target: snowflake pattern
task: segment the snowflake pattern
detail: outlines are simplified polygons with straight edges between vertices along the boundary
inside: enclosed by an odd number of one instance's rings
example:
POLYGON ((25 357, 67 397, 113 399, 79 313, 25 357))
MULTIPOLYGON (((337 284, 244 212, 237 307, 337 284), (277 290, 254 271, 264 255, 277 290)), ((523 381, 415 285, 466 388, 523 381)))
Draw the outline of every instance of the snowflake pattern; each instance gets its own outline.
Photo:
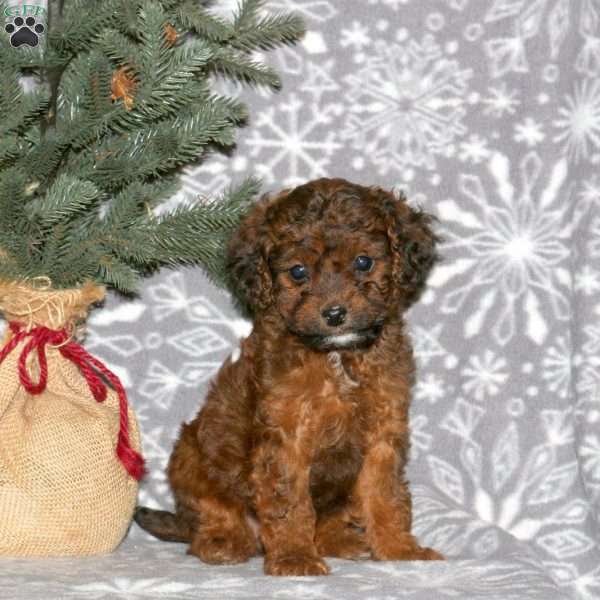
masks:
POLYGON ((308 172, 308 178, 316 178, 325 175, 331 158, 341 146, 341 142, 337 139, 336 133, 329 129, 335 115, 340 109, 335 105, 320 106, 314 105, 310 107, 310 113, 307 117, 302 110, 305 106, 295 94, 291 94, 287 102, 281 104, 278 108, 270 107, 257 116, 257 127, 246 142, 251 157, 255 159, 265 155, 269 157, 255 162, 256 173, 270 183, 274 183, 269 176, 278 168, 284 166, 288 176, 279 183, 288 186, 294 186, 303 182, 308 172), (278 111, 281 117, 276 117, 278 111))
POLYGON ((541 179, 543 163, 535 152, 526 155, 519 164, 519 176, 516 182, 512 179, 509 160, 499 153, 491 157, 488 166, 492 181, 485 186, 479 175, 460 174, 459 187, 463 196, 480 209, 479 217, 465 211, 452 199, 439 204, 441 220, 456 223, 456 227, 446 233, 448 252, 457 251, 453 263, 438 270, 433 285, 455 278, 469 280, 448 292, 442 304, 443 312, 454 313, 460 310, 471 293, 482 286, 477 306, 465 321, 463 331, 467 338, 479 333, 487 320, 492 319, 491 334, 503 346, 512 339, 517 330, 517 307, 522 314, 523 333, 538 344, 544 343, 550 327, 540 309, 543 295, 552 309, 554 319, 567 320, 570 315, 565 288, 572 283, 565 262, 569 256, 567 244, 574 227, 576 218, 568 202, 569 190, 565 183, 568 171, 565 161, 561 160, 553 166, 547 179, 541 179), (491 192, 497 193, 498 201, 491 205, 488 199, 491 192))
POLYGON ((471 357, 468 364, 461 372, 465 380, 463 387, 465 394, 471 395, 481 402, 491 396, 495 396, 500 392, 502 385, 508 380, 508 374, 506 370, 507 364, 506 360, 501 357, 495 357, 493 352, 487 350, 482 357, 476 356, 471 357))
POLYGON ((561 131, 554 137, 554 141, 564 143, 564 152, 576 162, 589 158, 592 151, 600 149, 600 80, 591 80, 586 79, 576 85, 573 95, 566 98, 566 106, 561 106, 558 111, 560 118, 554 120, 554 126, 561 131))
POLYGON ((484 113, 499 119, 505 116, 514 115, 521 102, 519 99, 519 91, 515 89, 508 90, 507 83, 503 81, 499 86, 489 86, 488 91, 489 95, 482 100, 485 106, 484 113))
POLYGON ((351 140, 354 146, 364 150, 383 175, 393 168, 406 176, 406 168, 423 167, 431 171, 436 165, 436 157, 451 154, 454 140, 467 132, 462 120, 466 111, 463 97, 472 73, 471 69, 462 69, 456 60, 447 57, 431 35, 426 35, 421 42, 411 39, 400 45, 392 45, 376 42, 373 55, 359 72, 345 78, 349 85, 347 99, 352 103, 348 107, 346 125, 342 133, 344 139, 351 140))

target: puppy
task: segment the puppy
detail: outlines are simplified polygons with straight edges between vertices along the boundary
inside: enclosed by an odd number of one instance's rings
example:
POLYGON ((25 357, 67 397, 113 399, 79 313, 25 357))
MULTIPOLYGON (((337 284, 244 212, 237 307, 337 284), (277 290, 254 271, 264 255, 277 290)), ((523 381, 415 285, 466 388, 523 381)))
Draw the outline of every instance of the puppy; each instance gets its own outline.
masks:
POLYGON ((404 472, 409 446, 408 413, 415 366, 402 314, 417 299, 435 259, 435 236, 430 227, 431 217, 408 206, 404 197, 397 198, 382 189, 362 187, 340 179, 320 179, 257 202, 228 246, 228 266, 240 294, 254 315, 253 333, 241 343, 241 356, 235 363, 228 359, 221 368, 196 419, 183 426, 168 466, 168 476, 176 502, 176 513, 137 508, 136 523, 159 539, 189 543, 189 553, 212 565, 238 563, 264 552, 264 571, 271 575, 323 575, 330 571, 322 556, 352 559, 371 557, 378 560, 441 560, 438 552, 420 546, 411 533, 411 498, 404 472))

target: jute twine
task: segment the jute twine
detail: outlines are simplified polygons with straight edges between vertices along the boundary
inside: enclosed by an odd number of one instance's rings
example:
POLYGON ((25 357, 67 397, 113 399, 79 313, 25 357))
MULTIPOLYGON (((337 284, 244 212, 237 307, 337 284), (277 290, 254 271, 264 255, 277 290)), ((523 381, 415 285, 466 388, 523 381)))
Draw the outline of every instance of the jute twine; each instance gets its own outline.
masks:
MULTIPOLYGON (((0 366, 0 556, 43 556, 99 554, 113 550, 123 538, 131 520, 137 493, 137 481, 126 472, 114 452, 120 426, 119 400, 116 393, 110 389, 104 401, 98 402, 78 367, 61 353, 61 348, 47 344, 45 352, 47 383, 44 391, 36 395, 29 394, 19 380, 19 357, 33 338, 12 339, 16 331, 35 331, 39 327, 65 331, 75 338, 91 304, 104 298, 104 289, 91 283, 75 289, 55 290, 47 278, 16 282, 0 281, 0 310, 12 325, 1 348, 19 342, 4 359, 0 366)), ((127 410, 131 448, 140 450, 139 434, 134 414, 127 410)), ((33 379, 36 374, 35 352, 27 367, 33 379)))
POLYGON ((37 325, 42 325, 55 330, 66 328, 71 329, 85 320, 91 305, 102 300, 105 296, 105 288, 89 282, 80 288, 59 290, 52 288, 51 280, 46 277, 38 277, 19 282, 0 281, 0 310, 8 322, 15 321, 25 325, 28 330, 37 325))

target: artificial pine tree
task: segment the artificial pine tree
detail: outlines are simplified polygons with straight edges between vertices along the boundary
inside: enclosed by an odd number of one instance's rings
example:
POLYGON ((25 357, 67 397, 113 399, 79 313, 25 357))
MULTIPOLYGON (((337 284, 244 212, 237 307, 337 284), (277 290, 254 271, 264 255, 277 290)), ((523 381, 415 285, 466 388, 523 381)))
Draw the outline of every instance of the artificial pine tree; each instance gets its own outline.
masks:
POLYGON ((244 122, 247 113, 243 103, 212 91, 218 77, 277 89, 280 83, 275 71, 254 59, 255 51, 265 51, 298 39, 304 26, 296 15, 263 15, 261 0, 241 0, 231 22, 216 16, 199 0, 50 0, 43 31, 23 14, 0 33, 0 309, 9 324, 0 355, 0 555, 92 554, 112 550, 124 536, 134 508, 138 479, 143 475, 138 430, 121 384, 114 374, 76 342, 78 324, 85 319, 89 306, 104 296, 104 286, 134 293, 141 278, 166 265, 201 264, 216 281, 223 281, 223 245, 259 186, 252 178, 220 198, 184 206, 160 215, 156 209, 177 190, 179 168, 202 158, 214 148, 232 146, 236 128, 244 122), (23 23, 46 38, 38 47, 11 45, 22 32, 23 23), (38 83, 27 94, 22 87, 22 75, 32 75, 38 83))
POLYGON ((216 16, 199 0, 49 0, 45 40, 38 48, 12 47, 6 34, 0 36, 0 70, 3 80, 0 97, 0 279, 49 277, 55 288, 71 287, 90 280, 127 292, 136 291, 141 277, 164 265, 201 264, 218 282, 223 280, 222 261, 224 241, 257 190, 257 182, 251 178, 235 190, 209 203, 200 202, 157 217, 153 210, 177 190, 179 167, 197 161, 215 147, 230 147, 234 142, 236 129, 248 116, 242 102, 213 92, 214 78, 222 77, 253 86, 280 87, 279 78, 273 69, 253 59, 254 53, 296 41, 303 32, 303 24, 295 14, 263 15, 261 0, 241 0, 231 22, 216 16), (30 93, 22 91, 20 75, 32 73, 43 83, 30 93))

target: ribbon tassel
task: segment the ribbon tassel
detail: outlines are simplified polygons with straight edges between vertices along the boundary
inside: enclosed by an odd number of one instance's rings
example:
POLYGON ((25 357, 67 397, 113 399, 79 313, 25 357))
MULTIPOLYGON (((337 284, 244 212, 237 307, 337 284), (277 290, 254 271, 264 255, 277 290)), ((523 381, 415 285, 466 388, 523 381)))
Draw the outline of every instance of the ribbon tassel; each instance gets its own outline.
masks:
POLYGON ((14 335, 0 352, 0 364, 23 340, 29 339, 18 358, 18 370, 20 382, 29 394, 38 395, 46 389, 48 374, 46 346, 50 345, 57 348, 64 357, 78 366, 96 402, 104 402, 108 393, 107 386, 104 380, 108 381, 117 394, 119 402, 119 430, 116 448, 116 454, 126 470, 133 478, 139 481, 145 473, 144 460, 140 454, 131 447, 129 431, 128 406, 126 392, 119 378, 100 361, 87 352, 81 345, 70 339, 66 330, 53 330, 43 326, 37 326, 28 331, 19 324, 12 321, 9 326, 14 335), (35 383, 27 369, 27 360, 33 351, 37 352, 39 368, 39 380, 35 383))

